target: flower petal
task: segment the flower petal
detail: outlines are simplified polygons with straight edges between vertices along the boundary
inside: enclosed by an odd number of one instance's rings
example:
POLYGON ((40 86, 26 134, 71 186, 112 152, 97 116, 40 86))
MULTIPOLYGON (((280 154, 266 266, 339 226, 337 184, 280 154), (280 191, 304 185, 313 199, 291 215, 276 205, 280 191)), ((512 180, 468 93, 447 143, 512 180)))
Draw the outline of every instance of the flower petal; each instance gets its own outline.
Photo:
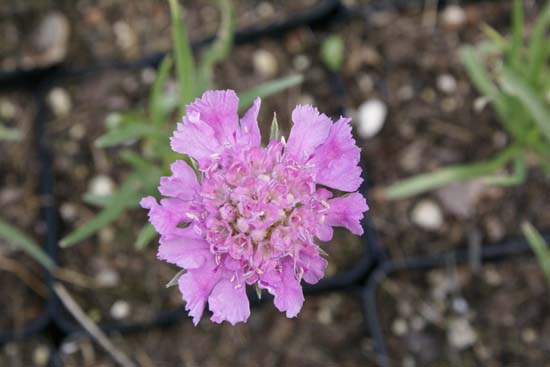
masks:
POLYGON ((363 229, 360 223, 364 216, 363 213, 368 210, 368 206, 364 197, 358 193, 353 193, 348 195, 328 200, 330 207, 327 213, 324 225, 345 227, 354 234, 359 235, 363 235, 363 229))
POLYGON ((324 273, 326 268, 328 264, 327 260, 320 256, 318 252, 315 254, 308 254, 300 253, 300 264, 304 269, 303 280, 310 284, 315 284, 324 277, 324 273))
POLYGON ((171 237, 185 234, 184 228, 179 228, 178 225, 182 223, 188 223, 193 212, 191 209, 193 207, 187 202, 174 198, 162 199, 159 206, 155 198, 150 196, 144 198, 140 201, 140 205, 144 208, 149 210, 148 216, 150 222, 161 236, 171 237))
POLYGON ((165 177, 161 177, 160 181, 159 192, 165 196, 176 197, 182 200, 192 200, 195 194, 200 188, 194 171, 185 161, 177 160, 171 165, 172 176, 165 177))
POLYGON ((263 274, 260 280, 260 286, 268 290, 274 297, 274 303, 278 310, 285 313, 288 318, 294 318, 300 311, 304 301, 304 298, 302 288, 295 274, 293 261, 291 258, 287 258, 282 261, 282 269, 278 270, 272 270, 263 274))
POLYGON ((350 123, 351 119, 345 118, 340 118, 331 128, 326 141, 317 148, 311 160, 315 167, 315 174, 317 183, 339 190, 351 192, 357 190, 362 182, 361 173, 361 169, 358 165, 360 158, 360 150, 352 136, 350 123))
POLYGON ((192 269, 201 267, 207 259, 215 256, 210 252, 210 248, 208 243, 197 235, 189 228, 189 236, 184 236, 168 239, 161 238, 157 256, 158 258, 177 265, 182 268, 187 269, 192 269))
POLYGON ((326 115, 322 114, 314 107, 307 105, 298 105, 292 113, 292 119, 293 123, 285 150, 285 154, 290 156, 299 161, 303 161, 310 157, 317 147, 325 141, 329 133, 332 122, 326 115))
POLYGON ((250 309, 245 284, 239 284, 236 282, 231 282, 227 279, 222 279, 214 288, 208 300, 209 308, 213 313, 211 319, 213 322, 220 323, 224 321, 227 321, 233 325, 239 322, 246 322, 250 315, 250 309))
POLYGON ((248 146, 260 146, 261 141, 261 137, 259 128, 257 120, 260 108, 261 103, 261 99, 259 97, 255 99, 253 104, 240 121, 239 142, 247 145, 248 146))
POLYGON ((189 270, 179 278, 179 289, 186 304, 185 308, 193 318, 193 322, 195 326, 198 324, 202 316, 206 302, 212 291, 212 290, 221 279, 221 271, 217 270, 214 261, 208 261, 200 268, 189 270))

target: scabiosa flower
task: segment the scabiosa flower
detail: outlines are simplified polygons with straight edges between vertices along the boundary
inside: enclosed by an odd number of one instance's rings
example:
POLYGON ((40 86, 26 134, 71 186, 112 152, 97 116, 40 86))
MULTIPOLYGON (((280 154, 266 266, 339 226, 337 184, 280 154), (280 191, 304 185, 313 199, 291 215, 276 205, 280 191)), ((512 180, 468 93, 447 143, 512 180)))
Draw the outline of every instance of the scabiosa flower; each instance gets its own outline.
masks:
POLYGON ((304 301, 301 280, 314 285, 323 277, 327 264, 314 240, 329 241, 333 235, 332 227, 341 226, 358 235, 363 233, 360 221, 368 207, 364 197, 356 191, 361 184, 360 151, 352 137, 348 118, 341 118, 334 123, 312 106, 297 106, 291 115, 293 124, 287 143, 284 138, 272 140, 263 148, 257 120, 260 104, 259 97, 240 121, 238 117, 238 98, 232 90, 222 91, 209 91, 187 107, 186 114, 171 138, 171 146, 174 151, 194 158, 197 171, 181 159, 171 165, 172 176, 160 178, 159 192, 165 197, 158 202, 152 197, 143 198, 140 205, 149 210, 149 219, 161 236, 158 257, 187 270, 178 280, 180 291, 195 325, 199 323, 207 302, 212 315, 211 320, 218 323, 226 320, 232 324, 246 321, 251 313, 245 287, 252 284, 273 294, 275 306, 289 318, 298 315, 304 301))

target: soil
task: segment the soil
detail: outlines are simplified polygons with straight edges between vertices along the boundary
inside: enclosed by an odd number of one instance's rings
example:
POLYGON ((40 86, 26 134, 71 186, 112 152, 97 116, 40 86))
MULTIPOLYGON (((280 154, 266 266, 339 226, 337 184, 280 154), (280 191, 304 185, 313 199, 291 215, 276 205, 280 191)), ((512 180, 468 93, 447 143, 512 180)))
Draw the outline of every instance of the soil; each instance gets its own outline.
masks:
MULTIPOLYGON (((40 217, 40 198, 38 194, 38 165, 36 161, 36 145, 34 141, 33 127, 34 119, 34 107, 31 96, 21 92, 1 92, 0 97, 1 112, 0 123, 6 127, 19 129, 24 139, 20 142, 0 141, 0 206, 2 210, 0 216, 1 220, 12 225, 40 244, 46 229, 40 217)), ((0 328, 3 332, 21 330, 30 321, 39 317, 44 310, 45 286, 40 278, 42 271, 38 264, 7 241, 0 240, 0 286, 4 295, 0 302, 0 328), (31 282, 31 288, 17 275, 23 272, 31 274, 36 281, 31 282), (41 291, 42 295, 37 294, 36 290, 41 291)))
POLYGON ((14 343, 9 343, 0 347, 0 365, 4 366, 19 367, 25 367, 29 366, 38 367, 43 367, 50 366, 50 358, 52 357, 54 349, 52 344, 46 337, 35 337, 31 339, 14 343))
MULTIPOLYGON (((507 33, 509 21, 509 3, 496 2, 466 7, 466 23, 453 28, 417 9, 405 13, 383 12, 364 18, 365 2, 351 1, 356 16, 344 23, 335 24, 321 31, 303 27, 276 38, 239 46, 215 72, 216 87, 243 90, 274 77, 303 73, 306 81, 300 86, 263 101, 260 118, 264 137, 275 110, 284 135, 288 136, 290 111, 298 103, 311 103, 334 118, 341 113, 355 117, 360 104, 373 97, 384 101, 389 111, 383 130, 371 139, 356 139, 363 150, 369 187, 370 216, 378 229, 382 248, 393 259, 426 254, 437 254, 459 247, 491 243, 520 234, 519 225, 525 218, 541 229, 550 229, 548 181, 537 168, 531 170, 526 184, 511 188, 484 188, 468 206, 468 214, 458 214, 449 208, 442 195, 461 195, 460 191, 432 192, 409 200, 387 201, 380 197, 379 190, 400 179, 455 163, 472 162, 491 157, 509 142, 490 107, 476 108, 479 98, 458 60, 458 46, 481 39, 479 28, 482 20, 507 33), (329 73, 319 59, 319 47, 326 35, 339 33, 346 42, 346 62, 340 74, 329 73), (435 230, 422 229, 411 221, 411 211, 422 198, 432 200, 443 211, 444 223, 435 230), (275 57, 277 68, 270 76, 257 71, 252 55, 260 49, 275 57), (442 91, 437 78, 450 75, 457 83, 452 91, 442 91)), ((419 273, 406 272, 393 275, 381 285, 379 307, 391 357, 396 365, 544 365, 549 359, 548 289, 535 262, 526 258, 484 267, 476 274, 466 267, 419 273), (477 340, 462 349, 448 343, 446 334, 467 322, 473 329, 477 340), (434 298, 434 291, 444 284, 454 285, 440 298, 434 298), (435 320, 425 315, 425 308, 437 311, 435 320)), ((112 336, 116 344, 143 365, 176 364, 308 365, 329 364, 354 366, 374 364, 374 353, 358 303, 347 292, 307 297, 302 313, 293 321, 275 311, 271 302, 253 310, 249 324, 232 327, 203 320, 197 329, 187 319, 167 329, 125 336, 112 336)), ((81 198, 96 175, 107 175, 118 185, 129 172, 117 157, 118 149, 99 150, 92 142, 105 131, 104 122, 109 112, 145 107, 151 69, 128 72, 112 71, 80 79, 63 80, 55 85, 66 90, 73 104, 66 116, 49 115, 48 136, 54 159, 56 201, 63 221, 62 235, 69 233, 97 213, 97 209, 82 203, 81 198)), ((112 321, 111 308, 123 301, 130 307, 124 321, 148 320, 162 310, 171 310, 183 304, 176 289, 163 288, 178 269, 157 260, 154 245, 138 253, 134 248, 135 235, 146 219, 144 212, 138 209, 128 213, 97 235, 72 248, 61 250, 61 265, 91 278, 87 288, 68 286, 87 314, 97 321, 112 321)), ((114 0, 109 7, 82 5, 71 10, 87 14, 83 24, 75 25, 68 61, 74 65, 114 58, 131 59, 170 47, 166 3, 146 2, 126 7, 114 0), (114 24, 121 19, 137 32, 137 50, 131 51, 113 42, 114 24), (143 23, 151 29, 142 34, 143 23)), ((328 276, 352 267, 362 249, 360 239, 341 231, 334 242, 323 246, 329 254, 328 276)), ((60 354, 67 365, 113 365, 105 353, 86 342, 70 343, 60 354)), ((190 28, 192 38, 197 39, 214 32, 219 17, 212 7, 199 2, 190 4, 187 15, 191 21, 207 19, 190 28)), ((298 9, 284 6, 275 10, 273 20, 298 9)), ((246 25, 246 11, 237 11, 239 27, 246 25)), ((537 8, 528 5, 528 16, 532 18, 537 8)), ((249 9, 248 0, 238 4, 249 9)), ((310 4, 298 0, 296 6, 310 4)))

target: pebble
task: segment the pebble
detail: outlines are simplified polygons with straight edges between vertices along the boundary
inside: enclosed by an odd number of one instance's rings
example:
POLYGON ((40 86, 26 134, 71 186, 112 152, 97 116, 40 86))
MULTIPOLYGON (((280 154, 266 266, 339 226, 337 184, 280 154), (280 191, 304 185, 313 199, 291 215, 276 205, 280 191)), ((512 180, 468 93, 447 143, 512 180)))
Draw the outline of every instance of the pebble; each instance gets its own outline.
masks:
POLYGON ((105 175, 98 175, 90 180, 88 191, 92 194, 99 196, 107 196, 112 194, 114 189, 114 183, 111 178, 105 175))
POLYGON ((61 204, 60 209, 60 213, 62 218, 66 221, 72 221, 76 219, 78 215, 78 211, 77 208, 73 203, 66 202, 61 204))
POLYGON ((438 76, 437 81, 437 88, 442 92, 449 94, 451 94, 455 92, 457 87, 457 82, 455 78, 450 74, 442 74, 438 76))
POLYGON ((385 103, 378 99, 370 99, 361 105, 358 110, 358 132, 359 136, 365 139, 371 138, 377 135, 383 127, 387 116, 387 107, 385 103))
POLYGON ((463 350, 473 345, 477 340, 477 335, 475 331, 468 320, 464 318, 459 318, 450 321, 447 335, 449 342, 451 346, 459 350, 463 350))
POLYGON ((490 100, 490 98, 486 96, 480 96, 475 99, 473 104, 474 110, 475 112, 479 113, 484 110, 485 107, 489 104, 490 100))
POLYGON ((120 277, 118 273, 114 270, 109 268, 105 268, 100 271, 95 277, 95 281, 98 287, 108 288, 112 288, 117 286, 120 282, 120 277))
POLYGON ((394 334, 398 336, 402 336, 406 334, 408 331, 408 327, 407 323, 404 319, 398 318, 393 321, 393 322, 391 327, 394 334))
POLYGON ((398 89, 397 94, 398 99, 402 101, 406 101, 411 100, 414 96, 414 88, 410 85, 407 84, 402 86, 398 89))
POLYGON ((66 56, 70 31, 69 23, 67 19, 62 13, 56 12, 49 12, 42 20, 33 33, 32 38, 34 53, 25 58, 25 62, 26 66, 46 66, 58 63, 64 60, 66 56))
POLYGON ((374 82, 372 78, 369 74, 361 74, 358 79, 358 84, 362 92, 367 93, 371 92, 372 91, 374 86, 374 82))
POLYGON ((69 95, 66 90, 60 87, 55 87, 48 93, 47 98, 48 104, 51 109, 53 113, 56 117, 64 117, 68 115, 71 109, 72 105, 71 99, 69 95))
POLYGON ((466 14, 463 8, 457 5, 450 5, 443 10, 441 14, 441 19, 444 25, 445 26, 452 29, 460 28, 466 21, 466 14))
POLYGON ((66 342, 62 344, 61 349, 64 354, 73 354, 77 352, 78 350, 78 345, 76 342, 72 341, 68 342, 66 342))
POLYGON ((413 223, 426 230, 434 231, 439 230, 443 226, 444 220, 443 215, 441 209, 437 203, 432 200, 424 199, 417 203, 413 209, 411 213, 411 219, 413 223))
POLYGON ((121 300, 117 300, 112 306, 110 310, 110 314, 113 318, 118 320, 126 318, 129 315, 130 311, 130 305, 128 302, 121 300))
POLYGON ((300 72, 302 72, 306 70, 310 67, 311 63, 310 59, 305 55, 301 54, 296 56, 293 60, 293 65, 296 70, 300 72))
POLYGON ((34 349, 33 353, 33 357, 32 357, 34 365, 37 366, 41 367, 43 366, 47 366, 48 363, 50 358, 50 351, 48 347, 44 345, 39 345, 34 349))
POLYGON ((72 139, 77 140, 81 140, 86 134, 86 129, 84 125, 80 123, 77 123, 71 127, 69 131, 69 134, 72 139))
POLYGON ((442 205, 448 212, 461 218, 469 218, 474 214, 476 205, 479 199, 486 188, 486 186, 481 180, 471 180, 469 181, 452 183, 436 191, 436 194, 442 205))
POLYGON ((467 302, 464 298, 460 297, 454 297, 452 300, 452 308, 456 313, 463 314, 467 314, 469 310, 469 306, 467 302))
POLYGON ((264 77, 268 78, 273 76, 277 73, 278 69, 278 64, 276 59, 274 55, 270 52, 263 49, 261 49, 254 52, 253 57, 253 64, 255 69, 258 73, 264 77))
POLYGON ((122 21, 116 21, 113 26, 113 30, 115 34, 117 45, 122 49, 126 51, 130 51, 134 50, 137 44, 137 38, 134 32, 130 26, 126 22, 122 21))
POLYGON ((530 328, 527 328, 522 331, 521 336, 522 340, 527 344, 531 344, 535 342, 536 341, 538 337, 537 333, 534 329, 530 328))
POLYGON ((6 99, 1 99, 0 102, 0 118, 7 120, 11 120, 12 119, 16 116, 17 110, 15 105, 10 101, 6 99))

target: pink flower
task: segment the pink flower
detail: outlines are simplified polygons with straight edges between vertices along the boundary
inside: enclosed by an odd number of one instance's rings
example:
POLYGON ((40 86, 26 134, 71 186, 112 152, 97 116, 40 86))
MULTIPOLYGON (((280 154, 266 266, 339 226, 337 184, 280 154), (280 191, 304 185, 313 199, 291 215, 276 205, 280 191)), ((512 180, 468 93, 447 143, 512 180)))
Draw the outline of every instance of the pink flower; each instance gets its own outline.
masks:
POLYGON ((218 323, 225 320, 233 324, 246 321, 251 314, 245 286, 254 285, 271 293, 276 307, 290 318, 298 314, 304 301, 301 280, 314 285, 323 277, 327 262, 320 254, 314 237, 326 242, 332 238, 332 227, 341 226, 360 236, 363 232, 360 222, 368 208, 364 197, 356 191, 362 182, 359 164, 360 151, 352 137, 348 118, 341 118, 334 123, 312 106, 297 106, 292 114, 293 125, 288 140, 272 140, 263 148, 257 121, 260 104, 259 97, 240 121, 238 117, 238 98, 233 91, 208 91, 187 107, 187 112, 171 139, 171 146, 174 151, 192 157, 197 164, 197 172, 184 161, 176 161, 171 165, 172 176, 160 178, 159 192, 166 197, 159 203, 152 197, 142 198, 141 205, 149 210, 149 219, 161 236, 158 257, 187 270, 179 279, 179 287, 189 313, 196 325, 200 320, 207 302, 212 314, 211 320, 218 323))

